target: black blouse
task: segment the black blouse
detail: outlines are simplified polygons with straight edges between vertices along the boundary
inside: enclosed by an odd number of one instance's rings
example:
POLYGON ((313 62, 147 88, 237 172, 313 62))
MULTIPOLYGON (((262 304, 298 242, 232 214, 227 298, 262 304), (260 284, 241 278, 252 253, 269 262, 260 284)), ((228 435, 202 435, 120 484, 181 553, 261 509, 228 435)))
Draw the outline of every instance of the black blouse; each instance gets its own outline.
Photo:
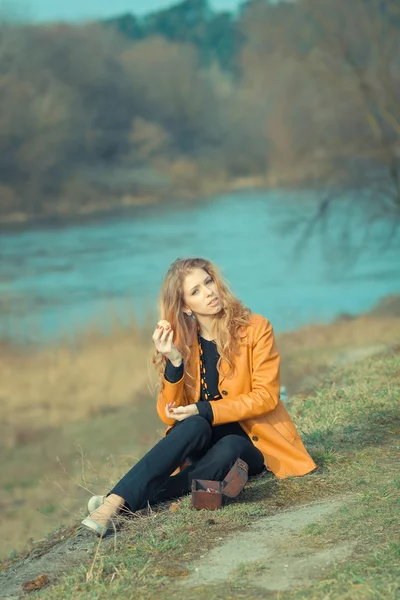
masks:
MULTIPOLYGON (((213 400, 222 399, 218 389, 219 374, 217 368, 217 363, 219 359, 219 355, 216 343, 205 339, 201 337, 200 341, 203 351, 203 360, 206 370, 206 379, 209 392, 213 400)), ((218 429, 218 437, 233 434, 250 439, 238 422, 233 422, 216 426, 214 429, 218 429)), ((171 383, 176 383, 182 378, 184 371, 183 362, 179 367, 175 367, 168 359, 166 365, 164 375, 165 379, 171 383)), ((204 398, 203 389, 201 393, 197 407, 200 415, 212 423, 213 415, 212 409, 210 403, 204 398)))

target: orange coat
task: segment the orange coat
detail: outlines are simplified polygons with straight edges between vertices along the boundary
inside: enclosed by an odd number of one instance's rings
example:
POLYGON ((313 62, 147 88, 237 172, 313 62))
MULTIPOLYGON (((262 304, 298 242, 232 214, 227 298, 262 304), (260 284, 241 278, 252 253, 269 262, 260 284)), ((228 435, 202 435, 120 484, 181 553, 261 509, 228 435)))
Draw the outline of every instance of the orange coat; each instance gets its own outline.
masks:
MULTIPOLYGON (((272 327, 269 321, 260 315, 253 314, 247 329, 247 334, 240 347, 240 353, 235 358, 235 373, 228 378, 220 374, 218 386, 222 399, 210 401, 213 413, 213 426, 231 422, 239 422, 254 444, 264 455, 266 465, 279 479, 294 475, 303 475, 317 468, 302 442, 280 398, 280 357, 276 346, 272 327)), ((198 338, 193 342, 190 372, 194 379, 194 390, 190 392, 185 389, 183 376, 177 383, 170 383, 164 379, 157 401, 157 409, 160 419, 169 426, 166 431, 166 435, 176 421, 167 417, 165 413, 165 405, 169 402, 175 402, 175 407, 188 405, 197 401, 200 397, 200 376, 198 338)), ((222 371, 227 373, 227 366, 222 362, 222 371)))

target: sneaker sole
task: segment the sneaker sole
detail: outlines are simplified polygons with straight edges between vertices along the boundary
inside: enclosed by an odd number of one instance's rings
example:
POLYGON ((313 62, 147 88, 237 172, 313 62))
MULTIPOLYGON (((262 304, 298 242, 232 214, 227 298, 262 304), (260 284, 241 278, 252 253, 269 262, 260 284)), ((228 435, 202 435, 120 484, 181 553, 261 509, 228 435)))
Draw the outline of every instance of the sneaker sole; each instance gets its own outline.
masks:
POLYGON ((86 517, 81 523, 82 525, 92 533, 96 534, 100 538, 104 537, 108 530, 108 527, 99 523, 93 519, 90 518, 90 517, 86 517))

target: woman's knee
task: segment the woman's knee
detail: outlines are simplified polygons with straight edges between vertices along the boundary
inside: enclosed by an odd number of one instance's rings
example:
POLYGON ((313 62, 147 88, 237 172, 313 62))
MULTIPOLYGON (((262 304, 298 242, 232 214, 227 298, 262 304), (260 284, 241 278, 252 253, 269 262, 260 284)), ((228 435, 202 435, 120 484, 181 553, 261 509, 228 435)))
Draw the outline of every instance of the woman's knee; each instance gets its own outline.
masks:
POLYGON ((194 435, 206 436, 211 438, 212 432, 212 427, 210 423, 203 417, 199 415, 195 415, 188 418, 183 421, 179 422, 179 428, 181 432, 183 429, 190 432, 194 435))
POLYGON ((218 452, 224 462, 232 463, 240 458, 248 464, 248 474, 251 476, 261 473, 264 469, 264 457, 260 451, 249 441, 242 437, 237 435, 229 435, 222 438, 218 443, 218 452))
POLYGON ((218 448, 221 453, 228 459, 233 458, 240 458, 245 451, 248 446, 249 442, 244 438, 239 435, 232 434, 225 436, 218 441, 218 448))

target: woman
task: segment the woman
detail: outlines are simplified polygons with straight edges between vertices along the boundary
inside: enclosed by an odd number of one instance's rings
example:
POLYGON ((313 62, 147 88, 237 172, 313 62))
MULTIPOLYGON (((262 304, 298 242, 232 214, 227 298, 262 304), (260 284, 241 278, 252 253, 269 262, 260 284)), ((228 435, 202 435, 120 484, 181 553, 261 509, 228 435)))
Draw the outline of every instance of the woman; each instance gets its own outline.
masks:
POLYGON ((280 389, 279 372, 280 360, 271 324, 262 316, 253 314, 234 297, 214 265, 203 258, 177 259, 171 266, 162 285, 159 302, 161 318, 153 335, 155 354, 153 361, 160 372, 161 384, 157 402, 158 415, 168 427, 165 435, 117 484, 106 497, 94 496, 89 503, 90 516, 81 523, 102 537, 116 515, 124 508, 133 512, 150 505, 190 493, 192 478, 222 480, 239 457, 249 465, 249 476, 260 474, 266 467, 280 478, 308 473, 317 467, 304 446, 285 408, 279 399, 280 389))

